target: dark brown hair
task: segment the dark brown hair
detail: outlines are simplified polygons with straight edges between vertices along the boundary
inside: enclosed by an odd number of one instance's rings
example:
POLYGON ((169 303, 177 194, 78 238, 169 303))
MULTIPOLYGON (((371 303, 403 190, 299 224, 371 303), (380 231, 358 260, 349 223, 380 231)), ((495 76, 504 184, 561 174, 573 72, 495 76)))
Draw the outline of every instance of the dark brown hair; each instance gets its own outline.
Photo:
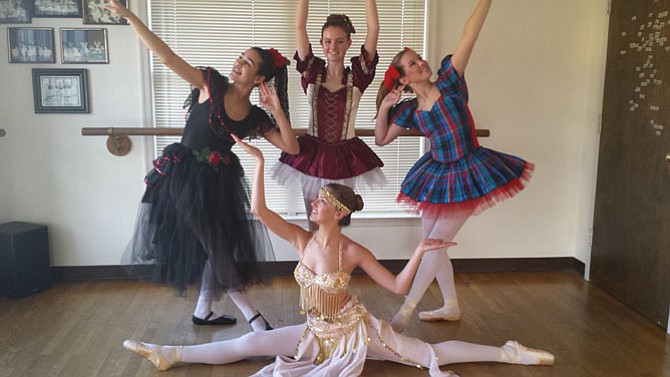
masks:
POLYGON ((353 189, 347 186, 335 183, 331 183, 324 186, 324 187, 343 204, 352 211, 348 215, 339 220, 339 226, 346 226, 350 224, 351 220, 351 213, 362 210, 364 206, 364 203, 362 197, 354 192, 353 189))
POLYGON ((324 30, 328 27, 339 27, 347 34, 347 38, 351 41, 351 34, 356 32, 349 17, 343 14, 332 14, 328 16, 326 21, 322 27, 321 34, 322 38, 324 30))

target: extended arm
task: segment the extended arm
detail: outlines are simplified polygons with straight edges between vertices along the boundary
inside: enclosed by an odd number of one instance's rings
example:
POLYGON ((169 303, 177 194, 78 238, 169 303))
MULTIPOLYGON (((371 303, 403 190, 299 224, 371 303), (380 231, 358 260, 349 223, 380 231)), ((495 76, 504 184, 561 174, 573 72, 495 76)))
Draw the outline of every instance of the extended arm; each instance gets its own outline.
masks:
POLYGON ((374 257, 370 251, 361 247, 363 250, 358 266, 366 272, 373 280, 386 289, 397 294, 404 295, 408 293, 422 257, 426 251, 447 248, 456 244, 453 242, 445 242, 439 239, 426 239, 419 244, 412 256, 403 269, 398 275, 394 275, 387 269, 374 257))
POLYGON ((201 89, 204 87, 204 80, 201 71, 189 64, 180 57, 166 44, 156 35, 133 13, 116 0, 108 0, 106 6, 110 11, 127 20, 144 45, 155 55, 169 68, 178 75, 195 87, 201 89))
POLYGON ((300 60, 304 60, 309 52, 309 40, 307 32, 307 22, 308 14, 309 0, 298 0, 295 22, 295 28, 297 48, 297 52, 300 60))
POLYGON ((492 0, 480 0, 478 4, 469 18, 464 27, 463 33, 455 50, 452 59, 452 63, 457 72, 462 76, 464 72, 472 52, 475 43, 486 19, 492 0))
POLYGON ((288 222, 276 213, 269 209, 266 204, 264 188, 264 158, 261 151, 243 141, 234 134, 231 135, 243 150, 253 156, 255 161, 255 169, 253 179, 253 185, 251 197, 251 212, 271 231, 281 238, 295 246, 297 250, 302 250, 301 245, 311 236, 308 232, 296 225, 288 222))
POLYGON ((370 57, 374 57, 376 52, 380 28, 376 2, 375 0, 366 0, 366 16, 367 32, 364 47, 370 57))

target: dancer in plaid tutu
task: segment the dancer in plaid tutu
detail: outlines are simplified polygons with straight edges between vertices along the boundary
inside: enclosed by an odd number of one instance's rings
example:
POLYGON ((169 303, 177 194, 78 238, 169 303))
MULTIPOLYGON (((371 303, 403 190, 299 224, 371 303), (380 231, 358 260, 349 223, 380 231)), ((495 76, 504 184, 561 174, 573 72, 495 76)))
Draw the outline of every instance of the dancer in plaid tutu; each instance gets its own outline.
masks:
MULTIPOLYGON (((405 129, 417 129, 429 139, 431 148, 409 171, 401 187, 398 201, 408 204, 421 213, 424 238, 437 238, 451 241, 468 218, 521 191, 533 170, 533 165, 518 157, 481 147, 476 137, 475 125, 468 106, 468 90, 464 76, 465 69, 474 45, 485 20, 492 0, 480 0, 465 26, 463 34, 453 54, 443 58, 436 82, 431 81, 432 70, 427 62, 408 47, 393 58, 377 97, 378 111, 375 134, 377 145, 385 145, 393 141, 405 129), (412 91, 417 97, 399 102, 402 91, 412 91)), ((443 308, 419 313, 420 319, 426 321, 448 320, 455 321, 460 319, 460 310, 457 299, 451 262, 446 251, 432 251, 424 256, 409 294, 398 313, 392 318, 391 325, 400 332, 406 325, 417 304, 433 280, 437 278, 444 301, 443 308)))

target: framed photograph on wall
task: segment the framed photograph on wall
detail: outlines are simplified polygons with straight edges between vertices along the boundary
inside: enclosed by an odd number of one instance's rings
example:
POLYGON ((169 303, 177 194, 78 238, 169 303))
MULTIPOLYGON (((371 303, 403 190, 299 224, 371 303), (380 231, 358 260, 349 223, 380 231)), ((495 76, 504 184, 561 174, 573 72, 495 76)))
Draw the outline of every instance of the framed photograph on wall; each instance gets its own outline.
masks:
POLYGON ((9 27, 7 30, 8 37, 9 63, 55 63, 54 32, 54 28, 21 28, 9 27))
MULTIPOLYGON (((126 25, 128 24, 126 20, 117 16, 105 8, 105 0, 82 0, 83 20, 83 24, 115 24, 126 25)), ((128 0, 119 0, 120 3, 127 7, 128 7, 128 0)))
POLYGON ((0 23, 31 23, 31 7, 30 0, 14 0, 12 1, 0 1, 0 23))
POLYGON ((103 28, 97 29, 72 29, 60 28, 61 42, 61 60, 63 64, 72 63, 109 63, 107 41, 107 30, 103 28))
POLYGON ((49 17, 72 18, 82 17, 81 8, 81 1, 71 0, 32 0, 32 17, 49 17))
POLYGON ((35 113, 89 113, 87 73, 87 69, 42 69, 34 68, 32 71, 33 81, 34 103, 35 113))

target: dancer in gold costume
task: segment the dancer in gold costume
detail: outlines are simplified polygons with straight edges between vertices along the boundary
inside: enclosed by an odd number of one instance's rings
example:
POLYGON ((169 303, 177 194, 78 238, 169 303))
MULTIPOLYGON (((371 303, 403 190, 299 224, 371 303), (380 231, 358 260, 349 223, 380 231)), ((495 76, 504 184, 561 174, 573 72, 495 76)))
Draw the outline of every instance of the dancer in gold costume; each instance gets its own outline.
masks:
POLYGON ((285 220, 266 206, 264 190, 264 158, 260 151, 235 137, 238 144, 255 159, 256 165, 252 195, 252 212, 273 232, 297 248, 299 261, 293 273, 300 288, 300 308, 306 315, 306 323, 263 332, 254 332, 235 339, 199 345, 185 346, 164 346, 127 340, 124 347, 154 363, 159 370, 166 370, 178 363, 226 364, 239 361, 252 356, 276 356, 275 362, 258 371, 254 376, 298 375, 303 376, 357 376, 361 374, 366 358, 381 359, 428 369, 431 376, 455 376, 454 372, 440 370, 439 365, 469 362, 497 362, 532 365, 553 364, 554 356, 548 352, 527 348, 514 341, 509 341, 500 347, 476 344, 453 340, 432 344, 396 333, 388 323, 375 318, 356 297, 347 293, 352 271, 359 267, 381 286, 397 294, 406 294, 424 252, 454 245, 437 239, 428 239, 421 242, 404 268, 398 275, 394 275, 380 264, 371 252, 341 233, 341 227, 349 224, 352 213, 363 208, 362 198, 349 187, 337 184, 323 186, 313 203, 309 219, 319 225, 317 232, 311 233, 285 220))

